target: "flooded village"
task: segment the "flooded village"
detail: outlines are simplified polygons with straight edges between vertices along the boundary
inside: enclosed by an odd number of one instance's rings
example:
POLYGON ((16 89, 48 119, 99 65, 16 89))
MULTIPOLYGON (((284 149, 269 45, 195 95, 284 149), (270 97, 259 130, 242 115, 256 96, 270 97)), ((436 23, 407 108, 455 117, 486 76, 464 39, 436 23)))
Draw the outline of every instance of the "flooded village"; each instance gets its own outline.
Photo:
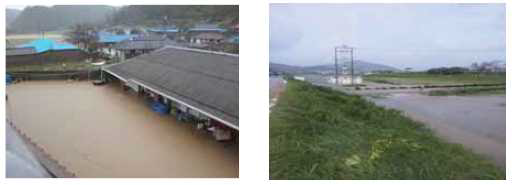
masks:
POLYGON ((126 177, 207 178, 238 178, 238 135, 239 131, 238 104, 238 6, 190 6, 186 5, 176 6, 122 6, 118 7, 85 5, 63 6, 27 6, 8 26, 6 58, 7 74, 6 103, 7 133, 7 177, 126 177), (94 20, 73 19, 69 24, 43 28, 31 25, 29 19, 39 19, 33 15, 50 12, 56 15, 66 15, 70 10, 101 14, 105 17, 94 20))

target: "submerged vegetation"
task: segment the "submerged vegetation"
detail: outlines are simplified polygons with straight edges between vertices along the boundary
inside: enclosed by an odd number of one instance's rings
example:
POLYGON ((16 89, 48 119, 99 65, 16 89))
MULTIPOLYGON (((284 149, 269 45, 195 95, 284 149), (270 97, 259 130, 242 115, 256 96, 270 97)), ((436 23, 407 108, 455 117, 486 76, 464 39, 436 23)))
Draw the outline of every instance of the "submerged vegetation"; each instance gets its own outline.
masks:
POLYGON ((431 130, 403 115, 398 111, 379 107, 360 96, 346 94, 326 88, 314 86, 304 82, 290 80, 278 103, 273 109, 270 116, 270 179, 277 179, 505 179, 505 171, 495 166, 488 160, 465 149, 461 145, 444 142, 433 134, 431 130))
POLYGON ((364 81, 370 81, 378 83, 384 83, 398 85, 419 85, 417 84, 429 85, 436 84, 434 85, 451 84, 486 84, 505 83, 506 79, 505 73, 488 73, 490 74, 482 73, 475 73, 453 74, 448 75, 442 74, 432 74, 416 72, 417 73, 402 73, 380 74, 368 75, 364 77, 364 81))
POLYGON ((504 95, 506 91, 505 86, 500 86, 502 87, 466 87, 454 89, 443 90, 439 90, 429 91, 427 94, 430 96, 448 96, 452 95, 454 96, 475 95, 504 95))

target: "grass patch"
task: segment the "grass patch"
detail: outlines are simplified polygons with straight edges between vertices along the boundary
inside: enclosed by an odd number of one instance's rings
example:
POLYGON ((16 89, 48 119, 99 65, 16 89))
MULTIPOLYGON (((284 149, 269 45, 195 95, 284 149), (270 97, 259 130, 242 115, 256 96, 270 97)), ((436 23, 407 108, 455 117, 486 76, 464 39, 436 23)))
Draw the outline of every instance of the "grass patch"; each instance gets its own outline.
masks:
POLYGON ((503 95, 507 92, 506 91, 505 87, 490 87, 492 88, 486 87, 488 88, 480 87, 463 87, 465 88, 460 88, 448 90, 439 90, 429 91, 426 95, 433 96, 456 96, 475 95, 503 95))
POLYGON ((505 73, 493 74, 482 74, 470 73, 450 75, 431 74, 423 73, 397 73, 395 74, 377 74, 364 76, 364 80, 379 83, 391 84, 396 85, 414 85, 418 84, 429 85, 466 84, 486 84, 505 83, 506 77, 505 73))
POLYGON ((404 116, 398 111, 379 107, 360 96, 346 94, 326 88, 313 86, 308 83, 290 80, 285 90, 270 115, 270 179, 277 179, 506 179, 504 170, 496 167, 489 161, 465 149, 460 145, 447 143, 438 138, 428 129, 422 125, 404 116))

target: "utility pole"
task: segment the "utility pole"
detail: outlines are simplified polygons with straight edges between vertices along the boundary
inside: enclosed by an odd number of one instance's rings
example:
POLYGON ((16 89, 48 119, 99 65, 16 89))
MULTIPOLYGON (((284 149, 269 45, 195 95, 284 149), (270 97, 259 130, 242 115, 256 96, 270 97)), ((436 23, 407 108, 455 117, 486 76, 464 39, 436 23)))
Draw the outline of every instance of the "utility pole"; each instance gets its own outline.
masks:
POLYGON ((351 85, 354 86, 354 68, 353 53, 353 48, 350 48, 351 58, 351 85))
POLYGON ((337 53, 338 53, 337 51, 338 49, 339 48, 335 47, 335 85, 338 85, 338 60, 337 60, 338 58, 337 53))
POLYGON ((354 48, 346 46, 347 45, 344 45, 340 46, 336 46, 335 49, 335 84, 338 85, 338 80, 339 76, 338 69, 338 58, 344 53, 350 53, 350 59, 351 67, 350 71, 351 81, 351 85, 354 85, 354 67, 353 52, 354 48))

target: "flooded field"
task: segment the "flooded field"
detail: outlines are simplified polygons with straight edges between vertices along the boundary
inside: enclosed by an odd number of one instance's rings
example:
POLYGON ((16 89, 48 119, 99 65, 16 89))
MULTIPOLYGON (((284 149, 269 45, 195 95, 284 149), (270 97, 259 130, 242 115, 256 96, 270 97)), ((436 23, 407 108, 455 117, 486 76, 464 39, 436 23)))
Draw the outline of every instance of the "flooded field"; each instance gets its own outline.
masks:
POLYGON ((286 81, 281 77, 270 77, 269 80, 269 89, 270 107, 273 107, 277 101, 279 94, 284 90, 286 81))
POLYGON ((506 148, 506 117, 505 104, 506 100, 505 96, 427 96, 411 93, 409 94, 394 94, 388 97, 373 99, 377 104, 404 111, 405 114, 415 119, 425 123, 434 130, 440 136, 451 142, 462 144, 477 153, 479 153, 493 159, 496 165, 504 167, 506 162, 506 158, 505 154, 506 148))
POLYGON ((227 146, 214 140, 210 135, 195 130, 191 125, 179 122, 170 116, 163 116, 151 111, 141 98, 132 93, 123 92, 120 87, 112 84, 103 86, 94 86, 89 82, 44 81, 45 82, 25 82, 8 86, 7 91, 9 98, 7 105, 7 117, 13 120, 14 124, 35 141, 44 147, 47 152, 79 177, 238 177, 238 149, 234 146, 227 146))

